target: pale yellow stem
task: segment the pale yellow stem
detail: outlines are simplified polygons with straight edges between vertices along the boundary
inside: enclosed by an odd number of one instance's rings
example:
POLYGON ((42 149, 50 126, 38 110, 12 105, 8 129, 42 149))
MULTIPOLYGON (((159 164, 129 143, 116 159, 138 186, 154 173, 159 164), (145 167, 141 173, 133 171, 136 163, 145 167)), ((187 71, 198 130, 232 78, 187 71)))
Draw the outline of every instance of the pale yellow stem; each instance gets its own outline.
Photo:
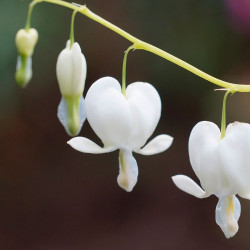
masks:
POLYGON ((230 89, 232 93, 237 92, 250 92, 250 85, 238 84, 231 83, 229 82, 223 81, 208 74, 204 72, 182 60, 154 46, 150 44, 140 40, 118 27, 109 22, 91 11, 85 6, 80 6, 82 5, 68 3, 61 0, 34 0, 33 2, 39 3, 42 2, 46 2, 55 4, 75 10, 76 10, 86 16, 113 31, 130 41, 134 45, 135 49, 141 49, 155 54, 183 68, 204 79, 223 88, 230 89))

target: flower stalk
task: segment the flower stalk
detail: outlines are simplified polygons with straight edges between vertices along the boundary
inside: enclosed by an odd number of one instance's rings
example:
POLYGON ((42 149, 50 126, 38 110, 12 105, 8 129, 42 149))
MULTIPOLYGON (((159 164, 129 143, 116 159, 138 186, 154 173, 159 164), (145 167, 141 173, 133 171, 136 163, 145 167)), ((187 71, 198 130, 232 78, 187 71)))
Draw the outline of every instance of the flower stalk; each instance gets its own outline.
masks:
POLYGON ((74 43, 74 24, 76 13, 79 11, 75 10, 72 15, 71 22, 70 37, 70 49, 71 49, 74 43))
POLYGON ((122 91, 123 95, 125 95, 126 89, 126 73, 127 57, 130 50, 135 49, 135 46, 133 45, 129 47, 125 52, 123 61, 122 74, 122 91))
POLYGON ((90 10, 84 5, 80 5, 72 3, 73 4, 60 0, 33 0, 32 4, 33 3, 37 3, 46 2, 58 5, 69 8, 73 10, 77 10, 78 12, 95 21, 106 27, 111 30, 120 35, 134 44, 135 49, 139 49, 147 51, 157 55, 181 67, 202 78, 210 82, 223 88, 230 89, 232 93, 239 92, 250 92, 250 85, 241 84, 237 84, 224 81, 214 77, 204 72, 184 61, 155 46, 138 39, 122 29, 99 16, 94 13, 90 10))
POLYGON ((222 140, 225 136, 226 126, 226 102, 228 94, 232 91, 230 90, 228 90, 225 94, 223 100, 222 114, 221 125, 221 138, 222 140))

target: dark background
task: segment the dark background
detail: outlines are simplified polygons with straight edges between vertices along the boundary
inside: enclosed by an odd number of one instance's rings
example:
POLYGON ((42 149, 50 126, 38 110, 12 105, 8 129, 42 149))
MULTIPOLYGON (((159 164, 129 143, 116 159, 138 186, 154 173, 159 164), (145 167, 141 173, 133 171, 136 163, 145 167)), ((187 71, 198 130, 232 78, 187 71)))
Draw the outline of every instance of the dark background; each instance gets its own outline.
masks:
MULTIPOLYGON (((127 70, 128 83, 136 81, 147 81, 154 85, 159 92, 162 99, 162 117, 153 136, 163 133, 167 133, 174 137, 174 143, 169 150, 161 154, 148 157, 135 155, 139 168, 139 180, 133 192, 127 193, 118 187, 116 180, 118 172, 118 152, 100 155, 81 154, 65 144, 69 139, 56 117, 57 107, 61 97, 58 88, 55 73, 56 58, 64 47, 69 34, 71 11, 62 7, 46 3, 37 4, 33 13, 32 24, 39 32, 39 39, 33 59, 33 79, 25 90, 19 88, 14 79, 17 55, 14 40, 17 30, 24 27, 29 1, 23 0, 1 0, 0 5, 0 150, 0 249, 89 249, 93 250, 218 249, 250 249, 250 202, 241 198, 242 214, 239 221, 239 231, 234 238, 227 240, 215 222, 215 208, 217 201, 215 195, 201 201, 177 189, 171 181, 171 176, 182 173, 199 182, 191 168, 188 157, 187 145, 190 132, 193 126, 201 120, 210 120, 220 125, 223 92, 213 92, 216 86, 154 55, 144 51, 136 51, 129 54, 127 70)), ((155 45, 207 72, 226 81, 250 84, 250 2, 246 0, 167 0, 163 1, 159 0, 89 0, 80 4, 86 4, 93 11, 139 38, 155 45)), ((76 19, 75 36, 87 58, 88 70, 84 96, 92 83, 101 77, 110 75, 121 81, 121 73, 123 53, 130 45, 128 41, 84 16, 78 15, 76 19)), ((250 95, 246 93, 237 93, 228 99, 227 118, 228 122, 238 121, 250 122, 250 95)), ((100 142, 86 122, 80 134, 87 137, 100 142)))

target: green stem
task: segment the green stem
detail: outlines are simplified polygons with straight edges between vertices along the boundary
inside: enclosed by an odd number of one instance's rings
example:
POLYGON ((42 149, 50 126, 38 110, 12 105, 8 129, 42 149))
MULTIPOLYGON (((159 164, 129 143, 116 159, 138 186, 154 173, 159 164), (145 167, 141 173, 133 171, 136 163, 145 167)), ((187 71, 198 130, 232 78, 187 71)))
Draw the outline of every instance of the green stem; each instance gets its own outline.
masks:
POLYGON ((223 101, 222 113, 221 126, 221 138, 222 140, 225 136, 226 124, 226 102, 228 94, 232 91, 230 89, 225 93, 223 101))
POLYGON ((122 94, 125 95, 126 91, 126 72, 127 58, 128 52, 133 49, 135 49, 135 46, 133 45, 129 47, 126 51, 124 55, 123 63, 122 72, 122 94))
POLYGON ((238 84, 231 83, 229 82, 223 81, 208 74, 180 59, 150 44, 140 40, 118 27, 109 22, 91 11, 85 6, 80 6, 82 5, 68 3, 64 1, 60 0, 33 0, 34 3, 46 2, 59 5, 65 7, 75 10, 77 10, 82 14, 104 26, 120 35, 134 44, 135 49, 141 49, 155 54, 183 68, 204 79, 223 88, 230 89, 232 93, 237 92, 250 92, 250 85, 238 84))
POLYGON ((76 14, 78 11, 79 10, 74 10, 73 14, 72 15, 71 21, 70 36, 70 48, 72 48, 74 41, 74 23, 76 14))
POLYGON ((32 13, 34 7, 36 3, 35 1, 34 1, 30 3, 28 12, 27 17, 25 28, 26 32, 27 31, 29 30, 31 25, 30 26, 32 13))

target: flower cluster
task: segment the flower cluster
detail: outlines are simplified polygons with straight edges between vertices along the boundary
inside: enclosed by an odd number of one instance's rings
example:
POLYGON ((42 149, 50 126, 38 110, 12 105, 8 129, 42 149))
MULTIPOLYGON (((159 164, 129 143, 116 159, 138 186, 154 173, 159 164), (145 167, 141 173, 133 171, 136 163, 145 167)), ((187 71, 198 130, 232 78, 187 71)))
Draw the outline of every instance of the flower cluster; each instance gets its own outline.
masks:
MULTIPOLYGON (((87 71, 87 66, 85 58, 78 43, 74 42, 74 32, 73 27, 75 15, 80 10, 76 9, 72 16, 70 39, 66 44, 66 48, 59 54, 56 67, 56 73, 62 97, 58 107, 58 117, 69 136, 75 136, 79 134, 85 120, 87 119, 92 129, 101 140, 104 145, 100 146, 86 137, 75 137, 68 141, 69 146, 83 153, 100 154, 119 150, 119 173, 117 179, 118 185, 128 192, 132 191, 137 182, 138 176, 138 166, 133 154, 152 155, 163 152, 171 146, 173 139, 170 135, 160 134, 148 142, 158 124, 161 114, 161 100, 157 91, 151 84, 143 82, 132 82, 126 89, 126 67, 127 55, 130 50, 138 48, 147 50, 144 42, 142 47, 135 43, 125 52, 123 64, 122 86, 117 80, 111 77, 103 77, 92 84, 88 91, 84 100, 83 95, 87 71)), ((190 178, 183 175, 172 176, 173 181, 178 188, 198 198, 205 198, 213 194, 219 198, 215 211, 216 222, 220 227, 228 239, 238 232, 238 222, 241 211, 241 205, 236 195, 250 200, 250 124, 235 122, 237 123, 229 124, 225 132, 225 106, 227 95, 237 90, 230 88, 224 96, 222 122, 222 132, 214 123, 205 121, 199 123, 193 128, 189 140, 189 155, 192 168, 200 181, 201 187, 190 178)), ((18 30, 16 37, 16 44, 18 52, 18 57, 16 73, 16 80, 21 87, 25 87, 32 77, 32 55, 38 39, 38 32, 27 25, 26 29, 18 30)), ((193 67, 176 58, 175 63, 199 75, 203 73, 193 67)), ((150 45, 148 50, 172 61, 173 57, 167 53, 157 50, 150 45)), ((111 26, 114 30, 114 26, 105 21, 105 26, 111 26)), ((202 74, 202 78, 206 78, 207 74, 202 74)), ((139 44, 143 41, 136 39, 139 44)))
MULTIPOLYGON (((121 86, 117 80, 111 77, 103 77, 92 84, 84 101, 83 93, 86 77, 87 67, 85 58, 78 43, 73 43, 69 40, 66 45, 66 48, 59 54, 56 67, 56 73, 62 98, 58 108, 58 117, 67 132, 70 136, 76 136, 79 132, 86 118, 94 131, 102 141, 104 146, 101 147, 84 137, 75 137, 68 142, 73 148, 81 152, 94 154, 111 152, 119 149, 119 174, 117 180, 120 187, 129 192, 133 189, 137 181, 138 175, 138 165, 131 152, 138 153, 144 155, 151 155, 163 152, 171 146, 173 139, 170 135, 159 135, 152 140, 147 145, 146 142, 153 133, 158 123, 161 113, 161 101, 158 92, 151 84, 142 82, 136 82, 129 85, 123 94, 121 86)), ((29 43, 34 45, 34 38, 25 39, 26 49, 29 43)), ((30 48, 29 55, 33 52, 30 48)))

